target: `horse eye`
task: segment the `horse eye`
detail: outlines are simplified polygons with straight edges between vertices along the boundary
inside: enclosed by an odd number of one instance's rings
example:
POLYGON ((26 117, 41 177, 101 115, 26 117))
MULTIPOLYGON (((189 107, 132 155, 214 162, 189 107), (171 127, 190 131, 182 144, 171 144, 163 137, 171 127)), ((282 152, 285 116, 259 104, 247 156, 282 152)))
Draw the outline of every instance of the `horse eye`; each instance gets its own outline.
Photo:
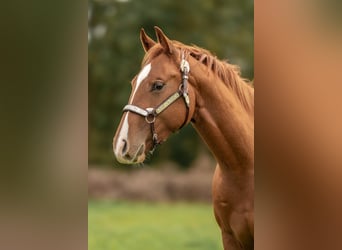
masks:
POLYGON ((158 82, 154 82, 152 86, 151 91, 158 91, 162 90, 165 85, 163 82, 157 81, 158 82))

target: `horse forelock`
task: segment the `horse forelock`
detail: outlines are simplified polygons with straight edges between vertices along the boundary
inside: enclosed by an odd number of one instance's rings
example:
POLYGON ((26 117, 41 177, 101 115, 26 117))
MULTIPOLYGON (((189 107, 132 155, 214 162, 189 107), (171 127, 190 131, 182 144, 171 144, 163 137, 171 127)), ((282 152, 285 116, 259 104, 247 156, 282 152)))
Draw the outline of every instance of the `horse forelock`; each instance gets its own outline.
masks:
POLYGON ((158 56, 163 53, 163 48, 158 44, 157 44, 151 48, 145 55, 142 61, 141 65, 142 67, 147 64, 151 62, 152 60, 158 56))

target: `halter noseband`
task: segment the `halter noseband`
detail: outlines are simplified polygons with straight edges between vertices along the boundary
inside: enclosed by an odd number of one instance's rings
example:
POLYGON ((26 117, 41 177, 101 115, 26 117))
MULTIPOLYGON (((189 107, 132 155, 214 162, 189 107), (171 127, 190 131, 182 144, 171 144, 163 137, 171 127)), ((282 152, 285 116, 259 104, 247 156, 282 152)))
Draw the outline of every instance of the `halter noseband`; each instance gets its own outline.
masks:
POLYGON ((190 69, 189 63, 185 59, 183 53, 182 60, 180 66, 180 70, 182 74, 182 80, 180 85, 178 91, 170 96, 155 108, 148 108, 144 109, 139 107, 135 105, 129 104, 123 108, 123 112, 127 112, 130 111, 139 115, 145 117, 145 121, 150 125, 152 137, 153 145, 153 149, 152 147, 151 154, 160 143, 158 141, 158 136, 155 130, 155 126, 154 125, 156 117, 166 109, 177 100, 181 97, 183 97, 185 103, 186 109, 186 116, 184 121, 179 129, 181 129, 186 123, 188 119, 189 113, 189 109, 190 101, 188 93, 188 76, 190 69))

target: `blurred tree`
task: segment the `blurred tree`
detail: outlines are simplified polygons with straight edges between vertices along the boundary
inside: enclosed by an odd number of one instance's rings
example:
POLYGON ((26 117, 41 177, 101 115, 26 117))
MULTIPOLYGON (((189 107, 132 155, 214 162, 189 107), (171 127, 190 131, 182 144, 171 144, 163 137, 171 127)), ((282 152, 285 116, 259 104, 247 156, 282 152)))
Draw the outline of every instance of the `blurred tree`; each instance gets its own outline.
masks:
MULTIPOLYGON (((172 39, 188 44, 194 44, 207 49, 222 59, 228 59, 232 63, 240 66, 244 77, 253 79, 253 14, 254 4, 252 0, 197 0, 181 1, 159 0, 91 0, 89 4, 88 61, 89 97, 89 163, 112 165, 115 160, 112 151, 112 139, 121 116, 122 107, 126 104, 130 91, 130 81, 139 71, 144 52, 140 45, 139 36, 140 27, 144 27, 147 33, 153 37, 154 32, 153 26, 158 25, 172 39)), ((198 153, 202 143, 191 126, 187 126, 178 135, 174 136, 158 150, 152 160, 156 161, 166 157, 185 168, 189 166, 198 153)))

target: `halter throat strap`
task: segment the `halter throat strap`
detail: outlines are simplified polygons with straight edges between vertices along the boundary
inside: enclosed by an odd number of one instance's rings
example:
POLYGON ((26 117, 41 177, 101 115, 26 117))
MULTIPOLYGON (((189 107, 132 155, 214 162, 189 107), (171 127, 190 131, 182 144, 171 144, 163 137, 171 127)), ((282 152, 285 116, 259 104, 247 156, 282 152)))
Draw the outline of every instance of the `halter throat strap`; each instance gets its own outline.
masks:
POLYGON ((144 109, 139 107, 135 105, 129 104, 123 108, 123 112, 127 112, 129 111, 137 114, 141 116, 145 117, 145 120, 150 126, 152 136, 153 146, 151 152, 152 154, 157 146, 162 143, 158 140, 158 136, 155 130, 155 126, 154 125, 156 117, 181 97, 183 97, 185 103, 186 109, 186 115, 184 120, 182 124, 178 130, 180 130, 187 122, 189 118, 189 113, 190 101, 188 93, 188 76, 190 69, 189 63, 184 59, 184 54, 182 54, 182 60, 180 66, 180 70, 182 74, 182 80, 180 85, 178 91, 173 94, 167 98, 160 104, 155 108, 148 108, 144 109))

